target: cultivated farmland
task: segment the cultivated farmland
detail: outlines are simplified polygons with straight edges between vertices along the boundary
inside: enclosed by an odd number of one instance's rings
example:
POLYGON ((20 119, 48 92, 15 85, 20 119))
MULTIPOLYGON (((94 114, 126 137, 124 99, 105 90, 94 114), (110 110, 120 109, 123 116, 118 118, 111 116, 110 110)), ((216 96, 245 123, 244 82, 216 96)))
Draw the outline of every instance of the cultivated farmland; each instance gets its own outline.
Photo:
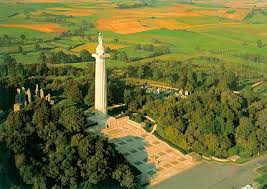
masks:
POLYGON ((114 67, 118 61, 118 67, 127 67, 132 61, 136 64, 154 60, 173 60, 190 61, 197 65, 201 64, 204 69, 216 68, 222 65, 246 77, 251 83, 264 80, 263 84, 254 89, 265 93, 267 65, 266 63, 267 37, 266 31, 267 27, 267 4, 263 1, 234 1, 220 0, 212 1, 204 0, 188 2, 182 0, 177 2, 172 0, 164 1, 159 0, 153 1, 148 0, 143 4, 136 5, 134 1, 88 1, 81 0, 73 2, 65 1, 45 0, 39 1, 27 0, 20 3, 0 1, 0 34, 2 41, 0 47, 0 57, 7 53, 11 55, 24 64, 40 64, 39 56, 41 52, 56 52, 61 51, 65 53, 79 55, 81 50, 87 50, 91 53, 94 51, 97 31, 104 33, 106 45, 114 52, 122 53, 128 57, 121 60, 114 58, 109 66, 114 67), (159 48, 163 47, 170 49, 163 53, 156 53, 146 48, 136 49, 137 45, 153 45, 159 48), (210 62, 212 58, 218 59, 217 63, 210 62))

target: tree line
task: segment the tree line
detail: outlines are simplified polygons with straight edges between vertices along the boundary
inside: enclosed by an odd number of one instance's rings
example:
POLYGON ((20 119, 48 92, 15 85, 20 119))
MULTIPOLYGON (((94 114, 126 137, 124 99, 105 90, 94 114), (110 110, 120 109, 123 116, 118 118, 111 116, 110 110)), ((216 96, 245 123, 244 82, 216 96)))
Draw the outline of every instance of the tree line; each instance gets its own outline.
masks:
POLYGON ((21 44, 25 43, 26 37, 26 35, 25 34, 21 34, 19 38, 17 37, 10 37, 9 35, 5 34, 1 36, 0 37, 0 46, 5 46, 13 44, 21 44))
MULTIPOLYGON (((152 44, 146 44, 144 45, 138 44, 134 46, 135 50, 141 50, 150 52, 150 54, 145 57, 146 58, 150 58, 166 54, 168 54, 171 52, 169 47, 166 45, 161 45, 157 46, 152 44)), ((113 60, 117 60, 127 62, 137 61, 145 58, 143 57, 135 56, 137 57, 129 57, 129 56, 126 51, 121 50, 109 49, 111 48, 107 47, 106 52, 111 54, 111 59, 113 60)))
POLYGON ((66 53, 62 51, 54 52, 44 52, 44 51, 40 53, 39 57, 39 61, 42 63, 58 64, 60 63, 64 64, 71 63, 86 62, 90 62, 94 61, 94 59, 89 51, 85 50, 83 50, 80 52, 80 56, 78 56, 74 54, 66 54, 66 53))
POLYGON ((117 7, 117 8, 122 9, 136 8, 140 8, 145 7, 150 5, 144 2, 138 2, 140 3, 125 4, 119 4, 117 7))
POLYGON ((125 69, 123 73, 125 78, 132 78, 145 79, 163 82, 177 88, 182 88, 190 92, 201 90, 207 90, 213 86, 217 86, 220 88, 226 87, 237 91, 238 87, 239 76, 232 72, 228 70, 226 71, 224 67, 217 69, 217 71, 213 70, 207 72, 201 70, 199 65, 194 65, 190 63, 178 62, 170 62, 166 61, 160 62, 162 61, 154 60, 156 61, 149 62, 145 64, 136 66, 129 66, 125 69))

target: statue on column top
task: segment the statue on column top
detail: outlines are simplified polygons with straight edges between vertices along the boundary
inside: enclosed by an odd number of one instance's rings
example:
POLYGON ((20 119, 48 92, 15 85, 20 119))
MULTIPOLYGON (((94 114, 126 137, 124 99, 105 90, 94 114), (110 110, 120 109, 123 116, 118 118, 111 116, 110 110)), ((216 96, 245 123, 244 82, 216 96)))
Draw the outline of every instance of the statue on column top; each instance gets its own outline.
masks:
POLYGON ((99 45, 103 45, 103 37, 101 33, 99 33, 98 39, 99 45))

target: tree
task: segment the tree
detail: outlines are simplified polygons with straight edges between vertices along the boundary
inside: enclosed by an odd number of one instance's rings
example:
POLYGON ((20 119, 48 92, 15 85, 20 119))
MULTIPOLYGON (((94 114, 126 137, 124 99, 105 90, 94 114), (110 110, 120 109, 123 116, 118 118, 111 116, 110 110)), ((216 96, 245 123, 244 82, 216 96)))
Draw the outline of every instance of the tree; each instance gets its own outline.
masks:
POLYGON ((118 58, 118 51, 115 50, 112 54, 111 52, 111 58, 110 56, 111 60, 117 60, 118 58))
POLYGON ((47 58, 44 52, 41 52, 39 56, 39 61, 42 63, 46 63, 47 62, 47 58))
POLYGON ((3 63, 6 64, 15 64, 16 62, 17 61, 8 54, 5 54, 3 57, 3 63))
POLYGON ((70 99, 74 102, 76 103, 80 103, 82 99, 82 93, 80 89, 79 85, 76 81, 72 80, 67 80, 69 81, 66 81, 64 88, 64 94, 70 99))
POLYGON ((48 68, 46 64, 44 63, 40 63, 42 64, 38 64, 36 68, 36 72, 37 72, 39 76, 45 76, 47 73, 49 69, 48 68))
POLYGON ((113 42, 114 40, 114 43, 119 43, 119 39, 118 38, 114 38, 113 42))
POLYGON ((125 85, 125 82, 120 79, 116 77, 117 78, 110 77, 112 78, 108 79, 109 81, 107 85, 108 90, 107 95, 108 93, 108 103, 110 104, 114 104, 123 102, 123 97, 125 85))
POLYGON ((57 62, 55 63, 69 63, 70 62, 70 58, 66 55, 68 54, 66 54, 62 51, 60 51, 56 53, 57 62))
POLYGON ((92 56, 89 52, 90 51, 85 50, 81 50, 83 51, 80 51, 80 57, 82 62, 89 62, 94 60, 92 56))
POLYGON ((1 139, 0 142, 0 155, 1 153, 0 162, 0 173, 1 187, 4 188, 18 188, 22 187, 23 183, 21 179, 17 167, 16 169, 16 165, 14 163, 14 157, 12 157, 12 151, 9 149, 7 147, 5 143, 1 142, 1 139))
POLYGON ((130 169, 129 166, 125 165, 119 165, 115 171, 113 173, 112 177, 120 182, 120 185, 123 187, 130 188, 134 188, 135 186, 135 178, 130 169))
POLYGON ((20 37, 22 41, 24 44, 24 42, 26 38, 27 37, 23 34, 22 33, 20 37))
POLYGON ((35 44, 35 50, 37 51, 41 50, 41 48, 40 44, 35 44))
POLYGON ((144 70, 143 66, 140 66, 137 71, 137 75, 139 79, 142 79, 144 75, 145 70, 144 70))
POLYGON ((240 123, 238 127, 237 128, 237 140, 247 140, 247 139, 254 128, 252 122, 251 118, 243 117, 240 119, 240 123))
POLYGON ((7 34, 4 34, 3 37, 3 44, 7 45, 11 44, 11 40, 7 34))
POLYGON ((121 51, 123 52, 119 52, 117 56, 117 59, 121 61, 128 62, 128 57, 125 51, 121 51))
POLYGON ((22 46, 19 46, 18 49, 18 53, 23 53, 23 49, 22 46))
POLYGON ((133 97, 132 90, 125 89, 124 92, 123 97, 124 95, 123 100, 124 98, 124 103, 127 105, 131 102, 133 97))
POLYGON ((89 84, 91 85, 89 86, 87 94, 84 99, 84 103, 89 106, 93 106, 94 105, 95 95, 95 83, 93 82, 89 84))
POLYGON ((257 40, 256 44, 257 42, 257 47, 260 48, 262 48, 264 46, 262 40, 257 40))
POLYGON ((76 106, 72 106, 64 109, 60 116, 60 123, 67 129, 72 132, 79 132, 83 131, 83 130, 85 126, 85 122, 82 110, 75 107, 76 106))

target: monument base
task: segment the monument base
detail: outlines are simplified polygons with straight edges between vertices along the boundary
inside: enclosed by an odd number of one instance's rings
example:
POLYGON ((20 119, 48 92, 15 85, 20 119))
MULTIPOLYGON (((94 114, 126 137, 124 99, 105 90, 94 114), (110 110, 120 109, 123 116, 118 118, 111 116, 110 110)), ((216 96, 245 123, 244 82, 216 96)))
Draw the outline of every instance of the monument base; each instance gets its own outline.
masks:
POLYGON ((108 120, 113 117, 98 111, 96 111, 94 115, 87 118, 89 120, 93 122, 97 122, 97 125, 88 128, 87 131, 99 132, 100 131, 103 129, 108 127, 108 120))

